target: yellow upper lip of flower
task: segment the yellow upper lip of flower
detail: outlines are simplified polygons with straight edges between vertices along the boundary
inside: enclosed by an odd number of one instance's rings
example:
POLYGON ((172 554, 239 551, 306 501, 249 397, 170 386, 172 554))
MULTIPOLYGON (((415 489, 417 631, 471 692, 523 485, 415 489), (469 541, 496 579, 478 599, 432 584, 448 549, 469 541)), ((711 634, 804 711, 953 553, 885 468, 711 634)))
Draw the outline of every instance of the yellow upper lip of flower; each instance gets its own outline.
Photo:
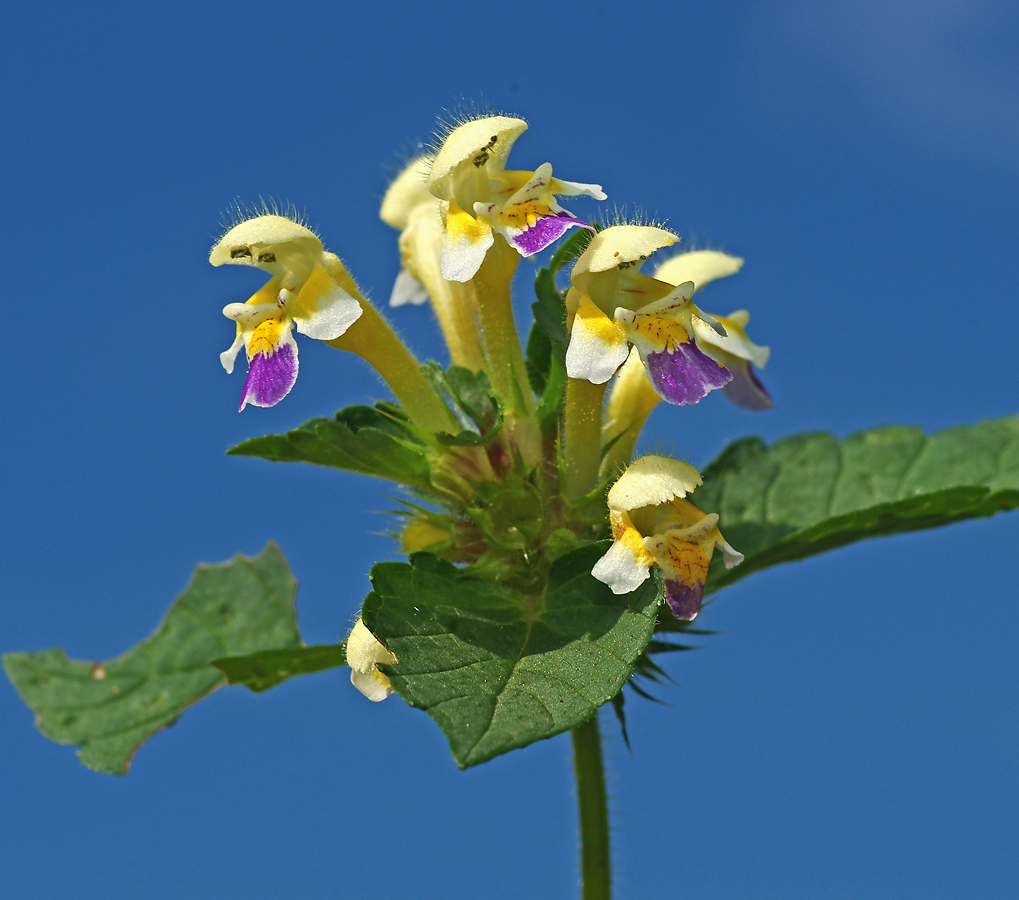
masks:
POLYGON ((390 185, 383 199, 380 210, 380 219, 401 232, 408 226, 412 212, 423 204, 437 204, 437 199, 428 191, 427 182, 432 162, 431 155, 421 155, 410 161, 390 185))
POLYGON ((648 506, 654 506, 684 497, 702 483, 701 475, 692 465, 667 457, 650 455, 639 458, 629 465, 608 493, 607 502, 611 510, 626 511, 648 506))
POLYGON ((276 252, 309 252, 317 256, 323 249, 320 239, 307 227, 284 216, 268 214, 253 217, 230 228, 211 249, 209 260, 212 265, 233 264, 253 265, 264 268, 276 262, 276 252), (270 255, 273 259, 260 259, 270 255))
POLYGON ((440 199, 449 200, 453 195, 453 174, 458 165, 469 159, 479 160, 478 165, 485 165, 492 171, 502 170, 515 140, 528 126, 523 119, 504 116, 491 116, 471 120, 453 129, 445 139, 432 164, 428 180, 428 189, 440 199))
POLYGON ((604 229, 594 237, 575 265, 573 272, 574 276, 587 272, 595 273, 607 271, 624 264, 642 262, 657 250, 675 244, 680 238, 670 231, 653 226, 619 225, 604 229))

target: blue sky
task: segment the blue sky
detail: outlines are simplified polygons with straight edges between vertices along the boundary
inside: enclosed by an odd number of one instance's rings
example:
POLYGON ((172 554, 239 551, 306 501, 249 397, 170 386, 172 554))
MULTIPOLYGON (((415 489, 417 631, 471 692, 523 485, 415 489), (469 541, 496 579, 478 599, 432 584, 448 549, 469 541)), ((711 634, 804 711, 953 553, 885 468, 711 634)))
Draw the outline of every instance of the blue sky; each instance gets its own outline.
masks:
MULTIPOLYGON (((720 248, 747 258, 744 270, 701 294, 708 310, 751 309, 753 338, 773 348, 765 379, 778 404, 770 414, 745 413, 712 396, 694 409, 658 409, 647 434, 700 466, 737 436, 828 429, 841 436, 888 421, 937 428, 1016 413, 1019 316, 1013 266, 1019 227, 1019 12, 1001 2, 592 3, 283 5, 255 2, 19 6, 6 14, 0 142, 8 294, 22 311, 5 344, 1 649, 64 647, 73 658, 108 659, 149 635, 198 562, 217 562, 277 539, 300 581, 299 620, 308 643, 337 640, 367 592, 369 566, 393 555, 385 531, 388 486, 340 473, 223 456, 227 446, 387 392, 356 359, 304 340, 298 386, 278 408, 235 413, 243 376, 225 376, 217 357, 233 337, 221 306, 247 297, 261 281, 256 272, 211 269, 206 258, 232 202, 274 198, 296 205, 380 304, 398 270, 394 235, 376 216, 387 179, 447 112, 472 106, 523 115, 532 125, 513 150, 515 167, 551 162, 564 179, 602 183, 614 206, 665 219, 688 246, 720 248)), ((718 595, 702 622, 725 633, 668 662, 667 707, 629 699, 631 756, 606 718, 618 897, 1013 898, 1019 890, 1019 730, 1017 514, 928 533, 874 541, 757 575, 718 595)), ((128 779, 97 775, 36 733, 14 690, 0 685, 0 872, 10 897, 467 897, 574 896, 577 839, 567 736, 460 773, 432 721, 397 699, 371 706, 334 672, 293 681, 257 698, 239 687, 216 693, 143 748, 128 779)), ((424 359, 443 355, 427 310, 401 309, 389 317, 424 359)))

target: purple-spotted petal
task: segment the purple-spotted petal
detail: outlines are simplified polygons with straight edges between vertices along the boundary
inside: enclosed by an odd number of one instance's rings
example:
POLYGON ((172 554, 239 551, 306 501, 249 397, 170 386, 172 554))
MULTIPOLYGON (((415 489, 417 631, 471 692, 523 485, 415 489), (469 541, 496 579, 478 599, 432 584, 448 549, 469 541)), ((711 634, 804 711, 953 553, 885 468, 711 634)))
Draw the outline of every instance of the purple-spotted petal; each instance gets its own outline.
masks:
POLYGON ((732 373, 698 349, 694 342, 676 343, 672 352, 666 351, 648 353, 644 359, 652 388, 667 402, 678 405, 694 405, 705 397, 709 391, 725 386, 732 381, 732 373))
POLYGON ((509 238, 512 245, 525 257, 535 254, 545 249, 563 236, 569 228, 578 226, 594 230, 591 225, 573 216, 564 210, 555 214, 539 218, 534 225, 520 232, 514 234, 509 238))
POLYGON ((675 618, 686 621, 691 621, 696 618, 700 610, 704 592, 704 585, 696 581, 691 587, 680 580, 665 579, 665 598, 675 618))
POLYGON ((748 409, 757 411, 772 408, 774 404, 769 393, 753 371, 749 362, 736 359, 736 364, 732 365, 733 380, 722 389, 728 399, 736 405, 748 409))
POLYGON ((281 401, 290 391, 297 379, 298 365, 296 346, 291 339, 280 344, 271 355, 259 353, 254 356, 250 363, 242 394, 240 411, 249 403, 261 407, 271 407, 281 401))

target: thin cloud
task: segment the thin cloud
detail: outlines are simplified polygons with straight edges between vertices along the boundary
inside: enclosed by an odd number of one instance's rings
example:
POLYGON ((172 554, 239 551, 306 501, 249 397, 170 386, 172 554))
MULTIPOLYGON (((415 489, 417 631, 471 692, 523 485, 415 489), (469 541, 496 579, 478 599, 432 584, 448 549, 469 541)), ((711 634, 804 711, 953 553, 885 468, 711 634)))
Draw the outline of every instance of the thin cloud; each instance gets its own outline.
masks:
POLYGON ((797 1, 779 7, 781 28, 788 40, 811 48, 838 64, 896 115, 931 141, 950 149, 978 152, 1019 172, 1019 67, 1011 47, 1014 39, 1001 40, 1002 34, 1019 35, 1019 16, 1014 5, 993 0, 858 0, 854 3, 797 1))

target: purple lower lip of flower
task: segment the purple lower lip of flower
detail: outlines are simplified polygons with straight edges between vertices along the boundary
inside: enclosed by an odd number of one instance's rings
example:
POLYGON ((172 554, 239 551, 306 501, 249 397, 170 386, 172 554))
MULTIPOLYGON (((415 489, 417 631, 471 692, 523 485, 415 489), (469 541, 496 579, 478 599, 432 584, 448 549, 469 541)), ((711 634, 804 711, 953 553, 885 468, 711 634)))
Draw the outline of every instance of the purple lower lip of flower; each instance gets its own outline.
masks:
POLYGON ((749 363, 745 363, 741 366, 733 368, 733 380, 728 384, 724 386, 723 390, 728 399, 736 405, 751 410, 762 410, 772 408, 774 404, 768 392, 751 368, 749 363))
POLYGON ((296 380, 298 368, 297 357, 292 345, 284 343, 270 356, 259 352, 251 361, 243 389, 240 410, 250 403, 255 406, 266 407, 274 406, 288 394, 296 380))
POLYGON ((543 250, 562 237, 569 228, 578 226, 593 230, 591 225, 564 211, 553 215, 542 217, 534 225, 512 238, 511 242, 520 253, 525 256, 530 256, 543 250))
POLYGON ((681 581, 665 579, 666 594, 665 598, 675 618, 686 621, 691 621, 696 618, 700 610, 704 592, 704 585, 696 582, 691 586, 687 585, 681 581))
POLYGON ((676 344, 673 351, 652 352, 647 355, 646 364, 650 381, 655 391, 665 400, 675 405, 692 405, 700 401, 712 389, 723 387, 733 380, 731 371, 717 363, 701 351, 691 341, 683 344, 676 344))

